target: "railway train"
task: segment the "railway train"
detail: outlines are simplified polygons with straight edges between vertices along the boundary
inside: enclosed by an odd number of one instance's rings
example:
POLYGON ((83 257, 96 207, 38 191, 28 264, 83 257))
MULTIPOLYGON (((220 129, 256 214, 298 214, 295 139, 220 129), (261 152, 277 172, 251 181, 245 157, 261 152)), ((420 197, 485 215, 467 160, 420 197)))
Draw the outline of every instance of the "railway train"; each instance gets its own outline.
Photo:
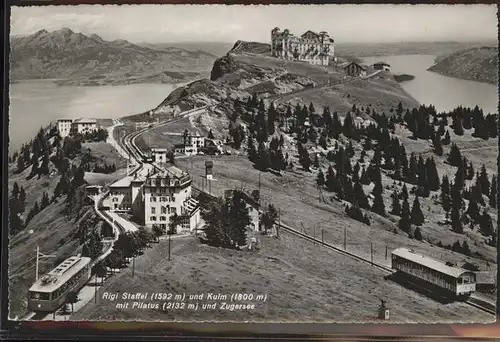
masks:
POLYGON ((392 252, 391 259, 392 269, 398 274, 417 282, 423 283, 428 287, 438 292, 457 299, 467 299, 476 289, 476 273, 456 267, 449 266, 437 260, 415 253, 413 250, 405 248, 398 248, 392 252))
POLYGON ((47 274, 43 276, 34 283, 29 290, 28 295, 28 308, 34 312, 52 312, 56 310, 65 303, 67 294, 71 292, 76 292, 82 288, 89 280, 91 276, 91 258, 85 257, 72 256, 60 264, 54 269, 47 274))

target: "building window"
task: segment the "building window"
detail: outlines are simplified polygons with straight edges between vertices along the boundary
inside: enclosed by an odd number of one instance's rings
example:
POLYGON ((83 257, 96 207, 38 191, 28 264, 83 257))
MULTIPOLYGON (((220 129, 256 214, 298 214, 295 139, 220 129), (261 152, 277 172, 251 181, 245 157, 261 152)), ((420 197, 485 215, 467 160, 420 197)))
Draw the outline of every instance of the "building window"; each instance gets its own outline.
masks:
POLYGON ((156 197, 152 196, 151 198, 151 202, 156 202, 156 197))
POLYGON ((166 217, 165 216, 161 216, 160 219, 160 221, 166 221, 166 217))
POLYGON ((156 217, 155 216, 151 216, 150 219, 150 221, 156 221, 156 217))
POLYGON ((151 208, 151 213, 154 214, 156 214, 156 208, 154 207, 151 208))
POLYGON ((167 211, 166 207, 161 206, 163 207, 161 207, 161 212, 162 214, 166 214, 167 212, 167 211))

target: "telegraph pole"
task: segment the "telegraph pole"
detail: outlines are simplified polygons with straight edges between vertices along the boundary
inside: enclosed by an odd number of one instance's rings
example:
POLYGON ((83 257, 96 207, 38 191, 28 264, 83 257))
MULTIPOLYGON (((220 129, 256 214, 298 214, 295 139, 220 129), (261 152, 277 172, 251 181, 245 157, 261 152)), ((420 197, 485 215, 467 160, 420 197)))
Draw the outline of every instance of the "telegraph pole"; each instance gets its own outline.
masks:
POLYGON ((347 237, 346 230, 346 226, 344 229, 344 250, 346 250, 346 235, 347 237))
POLYGON ((279 219, 278 226, 277 234, 277 238, 279 238, 279 231, 281 227, 281 218, 280 209, 278 209, 278 221, 279 219))
POLYGON ((386 244, 385 249, 385 260, 387 260, 388 251, 388 247, 386 244))
POLYGON ((36 257, 36 282, 39 278, 39 259, 42 258, 50 258, 57 257, 54 255, 46 255, 44 254, 39 251, 39 247, 37 244, 36 257))
POLYGON ((135 271, 135 252, 133 255, 133 263, 132 267, 133 265, 132 270, 132 277, 134 277, 135 271))
POLYGON ((373 243, 370 244, 371 250, 371 263, 373 267, 373 243))
POLYGON ((168 259, 170 262, 171 258, 171 234, 168 234, 168 259))

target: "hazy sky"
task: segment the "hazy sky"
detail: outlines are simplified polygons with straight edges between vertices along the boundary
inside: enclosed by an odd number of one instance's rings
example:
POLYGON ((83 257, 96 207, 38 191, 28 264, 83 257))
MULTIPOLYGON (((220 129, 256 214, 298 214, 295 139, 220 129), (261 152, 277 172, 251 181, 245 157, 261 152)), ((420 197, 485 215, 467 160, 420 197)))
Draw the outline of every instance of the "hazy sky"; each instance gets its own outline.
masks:
POLYGON ((484 40, 495 40, 497 36, 497 27, 496 6, 492 5, 284 5, 277 6, 207 5, 158 5, 52 6, 11 7, 11 34, 16 35, 30 34, 42 29, 50 31, 66 27, 86 34, 95 33, 107 40, 124 39, 134 42, 145 42, 214 41, 233 42, 239 39, 266 42, 270 40, 270 30, 276 26, 282 29, 287 28, 293 33, 300 34, 309 29, 329 32, 337 43, 360 42, 440 41, 447 40, 461 41, 484 40))

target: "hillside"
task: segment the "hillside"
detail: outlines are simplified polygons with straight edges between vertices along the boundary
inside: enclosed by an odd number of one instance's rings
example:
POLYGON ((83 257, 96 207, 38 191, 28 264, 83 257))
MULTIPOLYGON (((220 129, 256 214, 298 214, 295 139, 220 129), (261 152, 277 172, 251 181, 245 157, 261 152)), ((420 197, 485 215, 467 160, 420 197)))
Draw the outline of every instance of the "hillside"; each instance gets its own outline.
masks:
POLYGON ((41 30, 31 35, 22 37, 11 37, 11 50, 10 54, 11 72, 10 76, 13 81, 42 78, 51 79, 59 79, 58 84, 73 85, 95 85, 110 84, 147 83, 170 83, 183 82, 201 76, 206 76, 216 56, 199 50, 191 51, 177 47, 160 48, 141 46, 122 40, 107 41, 95 34, 89 36, 66 29, 62 29, 57 31, 49 32, 41 30))
MULTIPOLYGON (((82 252, 82 244, 87 233, 94 229, 101 230, 103 222, 94 211, 94 205, 85 192, 86 185, 114 181, 123 176, 126 162, 112 147, 104 142, 84 142, 79 145, 75 144, 73 150, 71 142, 65 140, 64 147, 62 141, 57 142, 54 130, 46 129, 40 131, 32 143, 35 146, 40 146, 48 152, 36 152, 49 155, 46 172, 38 171, 33 175, 33 153, 30 145, 21 149, 19 155, 24 156, 24 151, 32 151, 26 155, 31 160, 25 161, 23 170, 19 173, 17 160, 8 164, 9 220, 9 229, 9 316, 21 318, 27 314, 27 297, 29 288, 36 280, 36 250, 38 246, 41 253, 56 256, 39 262, 39 274, 43 275, 67 258, 82 252), (72 170, 83 166, 95 172, 81 172, 82 179, 76 184, 77 172, 72 170), (22 203, 22 209, 17 210, 17 224, 12 224, 13 208, 21 208, 18 203, 22 203), (22 201, 20 196, 14 196, 13 188, 17 185, 25 196, 22 201), (102 168, 113 165, 115 172, 103 173, 102 168), (67 155, 62 162, 57 157, 67 155), (63 164, 68 166, 63 175, 63 164), (71 181, 62 182, 63 176, 71 181)), ((42 156, 42 169, 44 164, 42 156)))
MULTIPOLYGON (((370 79, 364 79, 347 77, 341 68, 317 66, 299 61, 287 61, 269 56, 269 44, 238 41, 228 53, 214 62, 209 79, 196 81, 175 90, 159 105, 153 111, 154 116, 162 118, 172 113, 205 105, 217 105, 220 110, 232 109, 234 99, 245 99, 254 94, 269 100, 274 100, 277 106, 284 102, 291 103, 312 103, 317 107, 329 106, 332 111, 343 112, 350 109, 353 105, 360 106, 372 105, 377 111, 386 113, 400 102, 406 107, 418 107, 418 102, 405 92, 390 73, 384 72, 370 79)), ((144 114, 126 118, 132 120, 142 120, 148 117, 144 114)))
POLYGON ((460 51, 451 54, 447 56, 438 58, 435 65, 429 68, 428 70, 447 76, 468 80, 496 84, 498 77, 498 50, 496 47, 484 46, 460 51))
MULTIPOLYGON (((193 238, 173 239, 171 249, 172 261, 168 260, 168 242, 164 240, 143 255, 135 258, 135 271, 133 277, 131 268, 124 269, 107 281, 103 288, 99 289, 97 303, 90 302, 73 316, 71 320, 144 321, 192 321, 313 322, 376 322, 376 312, 381 299, 387 299, 391 309, 391 322, 414 322, 489 321, 488 316, 462 303, 443 305, 437 311, 435 302, 417 293, 403 288, 391 281, 384 279, 385 273, 377 269, 290 235, 284 232, 279 239, 262 236, 260 250, 248 251, 237 251, 213 247, 200 243, 193 238), (267 296, 266 301, 247 301, 255 304, 255 310, 223 310, 218 307, 224 301, 199 300, 199 310, 183 309, 162 311, 158 309, 132 308, 133 300, 127 309, 117 308, 117 304, 128 301, 111 301, 103 298, 104 292, 112 293, 161 292, 186 294, 186 304, 197 302, 187 297, 198 293, 215 294, 248 293, 267 296), (203 310, 200 305, 217 302, 217 310, 203 310)), ((143 303, 162 303, 148 300, 143 303)))

